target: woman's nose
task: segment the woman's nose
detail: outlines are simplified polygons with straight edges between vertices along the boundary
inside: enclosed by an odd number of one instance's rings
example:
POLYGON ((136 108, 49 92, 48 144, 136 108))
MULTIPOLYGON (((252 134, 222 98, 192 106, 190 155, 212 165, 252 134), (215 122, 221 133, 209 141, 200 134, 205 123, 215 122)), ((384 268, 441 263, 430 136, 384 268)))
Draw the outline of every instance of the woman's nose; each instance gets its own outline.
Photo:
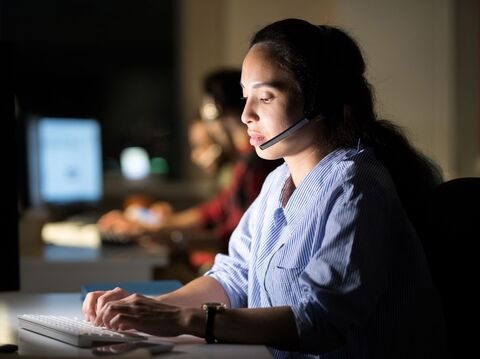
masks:
POLYGON ((244 124, 248 124, 259 119, 250 101, 247 99, 241 116, 241 120, 244 124))

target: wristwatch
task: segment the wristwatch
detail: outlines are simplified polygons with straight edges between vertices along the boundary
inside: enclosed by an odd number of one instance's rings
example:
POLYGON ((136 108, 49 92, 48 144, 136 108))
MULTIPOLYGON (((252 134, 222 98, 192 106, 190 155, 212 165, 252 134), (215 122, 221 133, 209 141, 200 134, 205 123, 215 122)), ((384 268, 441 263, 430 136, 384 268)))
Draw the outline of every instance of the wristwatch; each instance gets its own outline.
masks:
POLYGON ((219 343, 214 334, 214 323, 216 314, 225 311, 226 305, 222 303, 207 302, 202 305, 202 308, 205 312, 206 317, 205 324, 205 341, 210 344, 219 343))

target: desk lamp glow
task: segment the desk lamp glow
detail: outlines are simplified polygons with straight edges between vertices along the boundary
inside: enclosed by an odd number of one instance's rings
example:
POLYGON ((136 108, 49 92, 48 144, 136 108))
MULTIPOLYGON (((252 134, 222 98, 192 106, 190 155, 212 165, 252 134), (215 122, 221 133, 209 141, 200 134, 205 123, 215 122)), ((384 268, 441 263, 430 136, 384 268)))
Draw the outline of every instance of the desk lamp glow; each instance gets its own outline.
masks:
POLYGON ((121 170, 124 177, 131 180, 138 180, 143 179, 149 175, 150 171, 150 165, 148 153, 147 154, 146 150, 140 147, 130 147, 124 149, 121 153, 120 158, 121 170))

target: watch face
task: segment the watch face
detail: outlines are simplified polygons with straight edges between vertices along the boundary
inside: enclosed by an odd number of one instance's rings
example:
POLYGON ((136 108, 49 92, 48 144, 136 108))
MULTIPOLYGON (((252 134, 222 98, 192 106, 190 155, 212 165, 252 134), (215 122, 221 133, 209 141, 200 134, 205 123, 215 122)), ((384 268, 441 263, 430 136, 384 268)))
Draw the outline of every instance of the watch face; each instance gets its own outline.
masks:
POLYGON ((226 309, 226 305, 222 303, 212 302, 207 302, 202 305, 202 308, 205 310, 212 309, 221 310, 226 309))

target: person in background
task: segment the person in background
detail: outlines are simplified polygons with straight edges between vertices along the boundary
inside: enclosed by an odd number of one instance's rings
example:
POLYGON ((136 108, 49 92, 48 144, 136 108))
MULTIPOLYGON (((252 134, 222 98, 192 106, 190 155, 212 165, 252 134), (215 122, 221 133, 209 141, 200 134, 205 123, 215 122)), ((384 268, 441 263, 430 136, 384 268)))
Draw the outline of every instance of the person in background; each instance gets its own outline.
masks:
MULTIPOLYGON (((211 200, 188 209, 176 213, 168 203, 162 202, 156 202, 151 205, 147 214, 147 219, 138 217, 139 210, 144 213, 143 209, 135 207, 127 207, 124 212, 118 211, 112 211, 104 215, 99 219, 98 224, 100 230, 135 236, 139 236, 144 234, 167 233, 171 231, 195 228, 212 228, 219 243, 219 251, 226 253, 230 235, 237 225, 242 215, 259 193, 266 176, 282 161, 267 161, 259 157, 249 143, 249 138, 245 126, 241 121, 241 116, 243 105, 239 70, 223 69, 211 73, 205 77, 203 87, 204 97, 199 111, 201 119, 209 135, 217 145, 217 151, 223 158, 222 163, 231 163, 231 171, 228 181, 211 200)), ((194 125, 190 132, 191 141, 198 133, 198 129, 194 125), (192 130, 197 131, 195 135, 192 130)), ((192 159, 198 156, 193 146, 192 151, 192 159)), ((212 255, 204 261, 212 261, 212 255)))
POLYGON ((188 334, 204 337, 207 343, 227 342, 269 345, 274 358, 444 358, 446 354, 445 330, 440 300, 432 281, 420 241, 408 217, 408 203, 415 208, 416 194, 426 192, 436 177, 426 159, 415 150, 394 125, 378 118, 374 110, 372 91, 365 77, 365 64, 359 47, 349 35, 334 26, 316 26, 299 19, 286 19, 266 26, 255 34, 243 63, 241 81, 246 102, 241 121, 247 125, 251 144, 263 159, 282 159, 286 161, 268 176, 258 197, 248 209, 231 237, 228 255, 218 254, 211 270, 176 291, 154 298, 128 293, 119 288, 110 291, 89 293, 82 306, 86 319, 115 330, 134 329, 160 336, 188 334))
POLYGON ((227 158, 226 157, 221 145, 215 141, 209 132, 205 122, 200 118, 195 118, 190 124, 188 134, 190 149, 190 158, 193 163, 209 176, 214 178, 216 190, 225 187, 230 181, 231 177, 232 161, 227 158))

